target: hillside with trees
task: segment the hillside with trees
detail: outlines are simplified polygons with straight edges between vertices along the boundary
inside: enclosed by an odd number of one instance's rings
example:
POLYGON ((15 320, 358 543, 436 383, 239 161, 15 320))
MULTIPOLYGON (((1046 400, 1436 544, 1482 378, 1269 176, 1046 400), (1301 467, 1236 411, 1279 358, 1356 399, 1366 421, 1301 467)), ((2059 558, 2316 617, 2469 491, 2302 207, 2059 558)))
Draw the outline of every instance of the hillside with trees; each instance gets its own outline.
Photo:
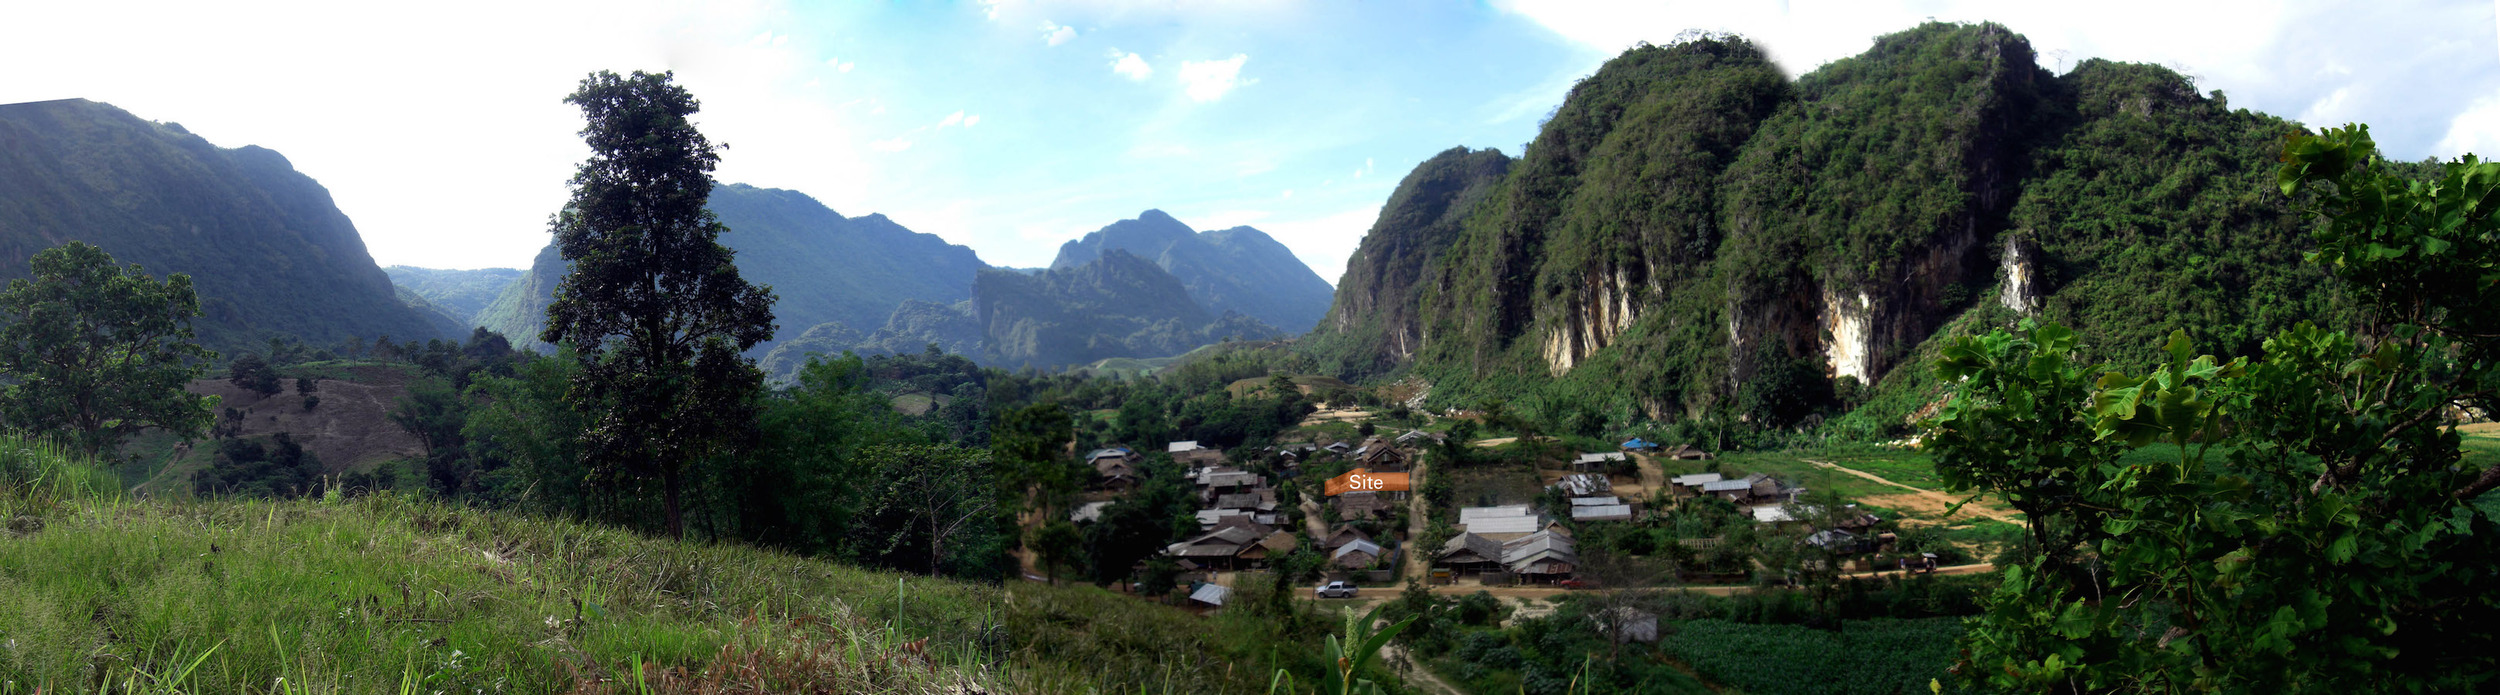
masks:
POLYGON ((1123 357, 1166 357, 1229 338, 1262 339, 1280 335, 1276 329, 1249 317, 1228 311, 1218 315, 1198 303, 1174 275, 1142 257, 1112 247, 1086 263, 1032 274, 1001 270, 986 270, 976 278, 973 308, 982 332, 984 362, 1012 366, 1055 367, 1123 357))
MULTIPOLYGON (((256 146, 222 148, 176 124, 149 121, 104 103, 74 99, 0 105, 0 258, 23 259, 68 240, 85 241, 154 275, 187 274, 202 298, 199 342, 217 351, 248 349, 271 337, 288 336, 320 345, 390 334, 402 340, 443 337, 437 325, 396 298, 390 280, 374 262, 353 222, 335 206, 328 191, 276 152, 256 146)), ((0 281, 30 277, 26 264, 0 262, 0 281)))
MULTIPOLYGON (((1465 406, 1487 398, 1528 401, 1538 417, 1591 432, 1643 421, 1734 419, 1778 428, 1877 404, 1850 425, 1868 436, 1905 434, 1910 413, 1939 395, 1919 359, 1948 325, 2034 315, 2132 339, 2189 327, 2239 353, 2294 320, 2349 321, 2351 306, 2319 270, 2296 263, 2308 224, 2280 196, 2269 196, 2271 150, 2298 124, 2229 106, 2166 68, 2091 60, 2060 76, 2039 68, 2027 41, 1997 25, 1930 24, 1880 38, 1873 48, 1788 81, 1752 42, 1712 34, 1628 51, 1577 85, 1521 156, 1453 150, 1420 165, 1396 191, 1348 268, 1333 314, 1304 343, 1315 358, 1348 376, 1410 374, 1431 383, 1437 404, 1465 406)), ((2131 339, 2089 346, 2104 358, 2144 359, 2131 339)))

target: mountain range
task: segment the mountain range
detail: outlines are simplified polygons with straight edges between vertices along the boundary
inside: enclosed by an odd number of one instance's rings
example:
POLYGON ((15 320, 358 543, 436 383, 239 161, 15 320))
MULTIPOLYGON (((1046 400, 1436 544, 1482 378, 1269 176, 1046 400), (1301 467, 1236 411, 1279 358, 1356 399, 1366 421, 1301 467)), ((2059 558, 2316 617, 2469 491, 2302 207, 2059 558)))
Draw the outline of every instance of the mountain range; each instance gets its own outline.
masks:
POLYGON ((1049 269, 1068 270, 1090 263, 1114 248, 1147 259, 1179 279, 1191 298, 1212 313, 1235 312, 1296 334, 1309 331, 1327 310, 1334 291, 1330 285, 1269 235, 1247 225, 1199 233, 1161 210, 1149 209, 1133 219, 1120 221, 1063 244, 1049 269))

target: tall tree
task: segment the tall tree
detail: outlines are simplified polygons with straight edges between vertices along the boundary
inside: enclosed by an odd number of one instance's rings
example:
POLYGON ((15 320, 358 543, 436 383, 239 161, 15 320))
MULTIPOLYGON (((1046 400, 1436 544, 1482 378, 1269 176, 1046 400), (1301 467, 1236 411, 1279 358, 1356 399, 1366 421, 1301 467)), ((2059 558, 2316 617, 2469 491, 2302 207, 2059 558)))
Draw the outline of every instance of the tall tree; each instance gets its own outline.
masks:
POLYGON ((2275 335, 2256 358, 2199 355, 2184 329, 2167 339, 2165 360, 2137 376, 2085 364, 2075 333, 2053 325, 1958 339, 1943 351, 1936 370, 1957 392, 1928 428, 1939 474, 1952 488, 1998 493, 2026 513, 2037 556, 2004 569, 2001 586, 1965 637, 1961 673, 2001 691, 2036 692, 2490 692, 2500 671, 2500 576, 2489 569, 2500 554, 2499 465, 2465 458, 2454 426, 2462 414, 2500 409, 2500 192, 2500 165, 2466 157, 2421 180, 2388 172, 2363 129, 2349 127, 2287 140, 2278 185, 2323 219, 2311 258, 2371 308, 2376 322, 2355 334, 2301 325, 2275 335))
POLYGON ((214 399, 187 393, 183 387, 204 372, 203 363, 215 356, 196 343, 190 319, 201 315, 189 276, 176 273, 159 282, 137 265, 120 266, 101 248, 75 241, 37 253, 31 260, 33 278, 14 280, 0 296, 0 310, 10 321, 0 332, 0 370, 14 382, 0 399, 11 425, 39 431, 67 431, 91 454, 108 449, 142 428, 162 428, 188 438, 200 436, 214 417, 214 399))
POLYGON ((742 353, 773 335, 772 292, 744 281, 718 236, 728 231, 706 207, 719 149, 687 120, 700 108, 690 93, 673 82, 673 73, 620 75, 602 70, 585 78, 566 102, 581 108, 589 124, 580 132, 593 152, 571 180, 573 195, 552 223, 556 246, 571 270, 559 283, 540 340, 573 345, 581 365, 571 397, 592 419, 583 434, 584 454, 596 477, 653 479, 662 491, 667 533, 683 536, 682 488, 691 462, 730 450, 753 436, 762 375, 742 353))

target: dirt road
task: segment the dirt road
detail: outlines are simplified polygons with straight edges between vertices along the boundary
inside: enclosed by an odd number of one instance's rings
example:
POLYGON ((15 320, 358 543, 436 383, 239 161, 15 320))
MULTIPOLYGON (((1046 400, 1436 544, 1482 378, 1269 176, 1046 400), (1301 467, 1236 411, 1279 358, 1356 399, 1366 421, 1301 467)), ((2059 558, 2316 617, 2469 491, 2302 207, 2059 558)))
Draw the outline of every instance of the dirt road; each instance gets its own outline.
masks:
POLYGON ((1429 509, 1422 491, 1424 479, 1428 474, 1428 456, 1417 456, 1414 460, 1410 476, 1411 490, 1408 494, 1408 513, 1409 523, 1405 533, 1404 543, 1406 562, 1402 576, 1411 580, 1422 581, 1427 578, 1430 563, 1437 548, 1424 548, 1417 546, 1427 525, 1429 509))
MULTIPOLYGON (((1961 498, 1942 492, 1915 487, 1890 480, 1867 472, 1810 459, 1800 459, 1817 467, 1834 470, 1875 482, 1911 491, 1902 495, 1870 496, 1863 501, 1887 507, 1907 509, 1935 514, 1941 517, 1945 511, 1960 502, 1961 498)), ((1974 502, 1961 507, 1961 511, 2008 523, 2019 525, 2025 523, 2019 513, 1982 502, 1974 502)))

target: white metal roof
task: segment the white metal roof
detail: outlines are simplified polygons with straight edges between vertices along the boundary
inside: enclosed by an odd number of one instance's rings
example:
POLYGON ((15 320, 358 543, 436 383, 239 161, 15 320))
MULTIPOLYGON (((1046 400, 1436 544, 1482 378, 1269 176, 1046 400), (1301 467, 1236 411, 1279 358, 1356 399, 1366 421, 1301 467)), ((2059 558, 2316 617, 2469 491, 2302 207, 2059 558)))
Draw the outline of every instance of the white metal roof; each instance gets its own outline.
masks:
POLYGON ((1487 507, 1470 507, 1461 509, 1459 524, 1469 524, 1480 519, 1515 517, 1524 517, 1529 515, 1529 506, 1524 504, 1487 507))
POLYGON ((1202 585, 1190 595, 1190 599, 1218 606, 1223 605, 1231 590, 1225 586, 1210 583, 1202 585))
POLYGON ((1757 523, 1773 523, 1799 520, 1784 507, 1778 506, 1753 507, 1751 512, 1757 523))
POLYGON ((1188 441, 1172 442, 1167 445, 1167 453, 1177 453, 1197 450, 1201 448, 1196 440, 1188 441))
POLYGON ((1576 507, 1585 506, 1602 506, 1622 504, 1619 498, 1614 496, 1592 496, 1588 497, 1577 497, 1570 500, 1572 505, 1576 507))
POLYGON ((1672 477, 1671 482, 1676 485, 1685 486, 1698 486, 1726 479, 1719 473, 1696 473, 1672 477))
POLYGON ((1472 521, 1461 522, 1468 532, 1478 534, 1533 533, 1542 526, 1541 519, 1533 516, 1516 516, 1514 517, 1480 517, 1472 521))
POLYGON ((1724 480, 1706 483, 1700 488, 1705 492, 1750 491, 1753 482, 1741 480, 1724 480))
POLYGON ((1583 506, 1575 506, 1572 510, 1573 519, 1586 521, 1591 520, 1628 520, 1632 517, 1631 506, 1627 504, 1583 506))

